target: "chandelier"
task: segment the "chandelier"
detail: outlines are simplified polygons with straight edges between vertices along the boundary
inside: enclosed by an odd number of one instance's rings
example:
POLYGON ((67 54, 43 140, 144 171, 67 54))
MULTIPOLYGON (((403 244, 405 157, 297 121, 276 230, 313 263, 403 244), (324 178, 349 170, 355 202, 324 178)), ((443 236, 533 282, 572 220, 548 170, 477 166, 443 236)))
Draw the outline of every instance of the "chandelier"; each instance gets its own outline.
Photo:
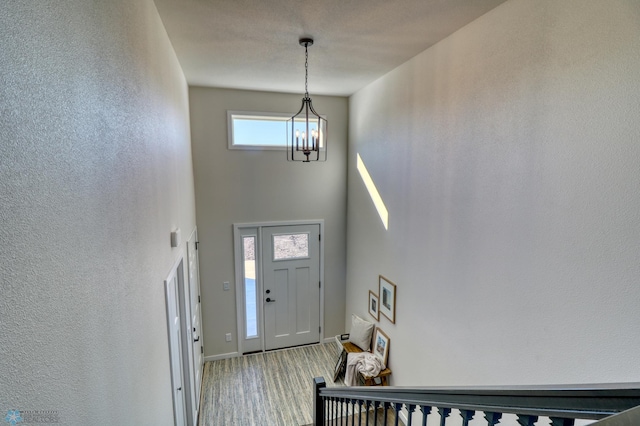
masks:
POLYGON ((308 47, 314 44, 313 38, 301 38, 298 43, 305 48, 305 92, 300 110, 287 121, 287 160, 307 162, 316 161, 325 161, 327 150, 327 120, 321 116, 314 110, 311 99, 308 92, 308 47))

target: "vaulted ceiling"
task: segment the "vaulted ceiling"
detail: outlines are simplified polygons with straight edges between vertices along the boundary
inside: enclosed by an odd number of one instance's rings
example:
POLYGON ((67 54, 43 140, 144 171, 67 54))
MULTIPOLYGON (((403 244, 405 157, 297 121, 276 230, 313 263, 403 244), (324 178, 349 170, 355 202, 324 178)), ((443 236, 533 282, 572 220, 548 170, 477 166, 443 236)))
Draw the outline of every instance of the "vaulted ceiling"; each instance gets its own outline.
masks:
POLYGON ((314 1, 294 0, 154 0, 184 72, 189 85, 300 93, 304 93, 304 48, 297 43, 300 37, 309 36, 315 39, 315 44, 309 48, 309 94, 350 95, 505 1, 501 0, 318 0, 314 1))

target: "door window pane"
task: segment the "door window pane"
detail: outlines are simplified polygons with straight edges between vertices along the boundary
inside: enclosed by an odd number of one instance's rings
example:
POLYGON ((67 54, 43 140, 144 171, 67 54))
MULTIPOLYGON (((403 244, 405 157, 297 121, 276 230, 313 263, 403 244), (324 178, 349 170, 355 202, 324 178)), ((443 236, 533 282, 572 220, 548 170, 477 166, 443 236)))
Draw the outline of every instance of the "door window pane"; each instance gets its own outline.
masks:
POLYGON ((255 256, 256 236, 245 236, 243 239, 243 264, 245 296, 245 322, 246 328, 245 337, 248 338, 258 337, 257 324, 257 295, 255 273, 255 256))
POLYGON ((299 233, 295 234, 289 234, 273 235, 273 257, 274 261, 307 258, 309 257, 309 233, 299 233))

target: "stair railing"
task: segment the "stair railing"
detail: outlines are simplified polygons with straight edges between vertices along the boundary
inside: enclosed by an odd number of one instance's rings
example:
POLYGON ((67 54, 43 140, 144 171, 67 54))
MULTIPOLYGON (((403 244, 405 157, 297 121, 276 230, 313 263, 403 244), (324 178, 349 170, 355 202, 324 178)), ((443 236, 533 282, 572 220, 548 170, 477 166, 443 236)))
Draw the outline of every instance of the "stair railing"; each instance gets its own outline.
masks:
MULTIPOLYGON (((462 426, 467 426, 474 416, 483 415, 487 426, 495 426, 505 413, 515 414, 521 426, 534 426, 541 416, 550 418, 552 426, 573 426, 576 419, 602 420, 591 425, 606 426, 640 426, 640 383, 626 383, 583 385, 456 387, 439 388, 431 387, 327 387, 324 378, 314 378, 314 425, 340 425, 347 421, 346 416, 351 415, 350 425, 355 421, 353 414, 358 416, 358 425, 378 425, 377 415, 369 415, 382 407, 386 426, 388 411, 395 412, 395 425, 399 424, 399 416, 403 408, 407 421, 407 426, 412 426, 414 412, 422 413, 422 425, 426 425, 428 416, 440 416, 440 426, 445 426, 453 408, 457 410, 462 418, 462 426)), ((461 424, 458 419, 453 424, 461 424)))

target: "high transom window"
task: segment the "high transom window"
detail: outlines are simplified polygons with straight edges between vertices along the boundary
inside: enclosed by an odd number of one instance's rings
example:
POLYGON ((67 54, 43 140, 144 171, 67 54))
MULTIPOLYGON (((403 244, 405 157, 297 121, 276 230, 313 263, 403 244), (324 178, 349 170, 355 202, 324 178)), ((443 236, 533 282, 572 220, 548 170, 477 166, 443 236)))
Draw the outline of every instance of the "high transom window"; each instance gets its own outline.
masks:
POLYGON ((256 113, 248 112, 228 111, 228 127, 229 149, 286 149, 286 121, 290 119, 292 114, 282 113, 256 113))
MULTIPOLYGON (((229 149, 249 149, 272 150, 285 150, 287 147, 287 130, 292 131, 287 126, 287 121, 291 119, 293 113, 277 113, 255 112, 227 111, 228 121, 228 145, 229 149)), ((296 130, 302 134, 305 130, 303 120, 296 120, 294 131, 296 130)))

